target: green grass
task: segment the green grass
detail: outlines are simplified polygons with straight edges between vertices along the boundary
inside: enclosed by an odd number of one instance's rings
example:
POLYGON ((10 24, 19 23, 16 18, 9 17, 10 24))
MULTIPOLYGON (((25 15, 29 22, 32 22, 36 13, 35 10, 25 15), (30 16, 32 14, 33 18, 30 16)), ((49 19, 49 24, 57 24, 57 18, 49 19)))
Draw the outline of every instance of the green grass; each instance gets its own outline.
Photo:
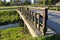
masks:
POLYGON ((27 29, 28 28, 19 27, 15 27, 17 28, 10 28, 0 31, 0 40, 27 40, 31 38, 32 38, 27 29))
POLYGON ((19 6, 0 6, 0 8, 11 8, 14 7, 12 8, 17 7, 21 7, 19 6))
POLYGON ((12 22, 12 23, 20 20, 18 13, 14 10, 10 11, 6 11, 8 10, 4 11, 0 11, 0 25, 4 23, 6 24, 7 22, 7 24, 11 22, 12 22))
POLYGON ((15 10, 19 8, 21 6, 3 6, 1 7, 0 5, 0 10, 15 10))

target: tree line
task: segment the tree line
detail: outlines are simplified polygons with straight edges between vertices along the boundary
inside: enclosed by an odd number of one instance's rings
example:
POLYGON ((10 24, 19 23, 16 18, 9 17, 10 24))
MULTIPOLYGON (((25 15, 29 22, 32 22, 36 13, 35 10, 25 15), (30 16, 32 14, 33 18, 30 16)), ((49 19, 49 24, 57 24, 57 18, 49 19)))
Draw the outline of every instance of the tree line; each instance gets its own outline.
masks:
MULTIPOLYGON (((10 2, 6 2, 6 0, 2 1, 3 0, 0 0, 0 6, 8 6, 19 5, 31 5, 31 2, 29 0, 25 0, 25 2, 23 4, 20 0, 16 0, 16 2, 13 1, 15 0, 10 0, 10 2)), ((37 4, 42 5, 53 5, 60 1, 60 0, 39 0, 37 3, 37 4)))
POLYGON ((24 1, 26 2, 23 3, 19 0, 13 1, 15 0, 10 0, 10 2, 6 2, 6 0, 2 1, 3 0, 0 0, 0 6, 9 6, 20 5, 30 5, 32 3, 27 0, 24 1))

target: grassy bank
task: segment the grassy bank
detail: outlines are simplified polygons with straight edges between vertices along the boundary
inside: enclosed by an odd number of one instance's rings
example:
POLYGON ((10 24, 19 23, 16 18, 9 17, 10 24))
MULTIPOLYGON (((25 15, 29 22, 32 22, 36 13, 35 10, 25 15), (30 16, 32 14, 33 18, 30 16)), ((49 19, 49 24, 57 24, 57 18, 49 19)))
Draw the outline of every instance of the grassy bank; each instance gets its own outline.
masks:
POLYGON ((14 10, 9 11, 5 10, 7 11, 0 11, 0 25, 11 23, 14 23, 20 20, 18 13, 14 10))
POLYGON ((13 10, 11 9, 16 9, 20 7, 21 6, 2 6, 1 8, 0 6, 0 10, 5 10, 10 9, 13 10))
POLYGON ((29 33, 27 28, 19 27, 15 27, 17 28, 9 28, 1 31, 0 29, 0 40, 30 40, 28 39, 32 38, 30 34, 29 33))

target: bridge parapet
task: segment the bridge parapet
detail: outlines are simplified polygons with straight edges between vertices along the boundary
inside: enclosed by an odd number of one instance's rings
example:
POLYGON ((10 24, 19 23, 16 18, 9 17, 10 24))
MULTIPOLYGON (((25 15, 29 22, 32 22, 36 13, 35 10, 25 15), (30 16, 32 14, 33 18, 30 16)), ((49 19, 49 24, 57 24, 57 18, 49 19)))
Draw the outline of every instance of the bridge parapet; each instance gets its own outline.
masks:
POLYGON ((47 31, 47 25, 48 13, 47 15, 48 11, 48 8, 44 7, 46 8, 36 7, 30 7, 22 6, 18 9, 22 12, 22 16, 23 14, 27 20, 28 19, 32 24, 32 26, 33 24, 35 28, 39 31, 41 31, 39 32, 43 35, 45 35, 47 31))

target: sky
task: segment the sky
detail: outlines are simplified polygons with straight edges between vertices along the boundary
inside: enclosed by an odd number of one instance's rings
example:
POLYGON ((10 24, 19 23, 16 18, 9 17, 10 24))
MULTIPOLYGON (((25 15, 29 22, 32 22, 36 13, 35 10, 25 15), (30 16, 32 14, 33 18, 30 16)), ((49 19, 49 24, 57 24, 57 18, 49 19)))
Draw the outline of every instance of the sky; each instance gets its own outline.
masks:
MULTIPOLYGON (((34 0, 31 0, 32 4, 34 3, 34 0)), ((6 0, 8 2, 11 0, 6 0)))
MULTIPOLYGON (((6 0, 8 2, 11 0, 6 0)), ((4 0, 2 0, 2 1, 3 1, 4 0)))
POLYGON ((11 0, 6 0, 8 2, 11 0))

